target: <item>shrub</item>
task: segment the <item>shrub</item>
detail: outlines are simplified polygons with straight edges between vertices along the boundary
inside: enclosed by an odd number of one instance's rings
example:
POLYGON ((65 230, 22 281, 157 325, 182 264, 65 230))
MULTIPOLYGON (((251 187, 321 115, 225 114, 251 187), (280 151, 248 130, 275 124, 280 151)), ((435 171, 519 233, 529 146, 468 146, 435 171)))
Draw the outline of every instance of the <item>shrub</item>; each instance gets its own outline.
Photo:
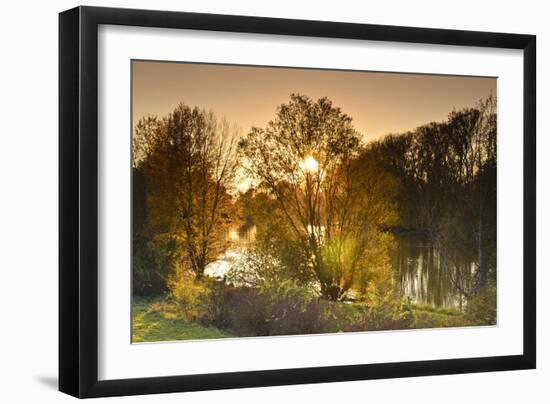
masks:
POLYGON ((208 315, 203 319, 208 323, 220 328, 230 329, 240 335, 255 336, 306 334, 333 332, 339 331, 339 326, 342 315, 340 308, 341 304, 323 300, 317 297, 316 293, 309 288, 288 280, 280 282, 265 282, 258 288, 228 286, 220 283, 213 286, 208 315))
POLYGON ((254 304, 257 300, 257 290, 253 288, 243 287, 236 287, 220 283, 216 285, 211 285, 211 298, 207 313, 202 319, 203 323, 211 324, 219 328, 226 329, 231 329, 243 336, 262 335, 262 325, 265 319, 261 318, 262 310, 254 310, 254 304))
POLYGON ((400 301, 399 309, 396 314, 395 320, 402 324, 402 328, 410 328, 414 321, 414 314, 410 303, 408 299, 403 296, 400 301))
POLYGON ((311 334, 338 331, 337 324, 337 315, 330 310, 336 306, 327 301, 319 299, 311 289, 291 281, 286 281, 278 283, 265 283, 259 290, 259 297, 260 303, 264 309, 269 335, 296 334, 311 334))
POLYGON ((152 296, 162 294, 167 291, 167 279, 174 267, 174 259, 176 248, 175 241, 169 237, 157 236, 150 239, 141 234, 134 234, 133 239, 132 287, 134 295, 143 296, 152 296))
POLYGON ((465 317, 468 322, 472 325, 492 325, 496 324, 497 308, 497 297, 496 282, 490 282, 487 286, 469 298, 467 302, 465 317))
POLYGON ((178 312, 181 318, 191 321, 196 321, 205 317, 209 309, 211 296, 211 288, 209 284, 213 281, 206 279, 195 279, 195 276, 190 271, 183 269, 177 269, 174 274, 169 277, 168 284, 171 299, 175 302, 178 312))
POLYGON ((348 331, 384 330, 410 328, 414 320, 413 311, 407 301, 397 298, 393 292, 383 291, 372 286, 367 291, 361 302, 338 302, 326 300, 319 297, 315 289, 291 280, 253 278, 259 282, 257 287, 230 284, 206 278, 197 282, 189 271, 178 270, 170 279, 169 285, 172 298, 178 308, 178 317, 229 330, 240 336, 262 336, 329 333, 348 331))
POLYGON ((354 318, 348 319, 349 323, 345 328, 345 331, 389 330, 404 329, 411 328, 414 322, 414 315, 409 302, 404 298, 397 297, 394 292, 390 291, 382 292, 370 285, 363 299, 363 303, 356 305, 357 313, 354 314, 354 318))

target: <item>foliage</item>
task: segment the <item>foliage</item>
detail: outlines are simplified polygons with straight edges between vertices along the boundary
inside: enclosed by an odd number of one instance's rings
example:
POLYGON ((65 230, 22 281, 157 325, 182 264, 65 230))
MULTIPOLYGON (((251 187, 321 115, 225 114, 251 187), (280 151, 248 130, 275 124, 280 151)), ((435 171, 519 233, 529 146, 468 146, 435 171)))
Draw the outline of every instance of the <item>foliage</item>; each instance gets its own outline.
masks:
POLYGON ((369 288, 368 296, 364 296, 362 302, 335 302, 318 297, 317 293, 310 288, 302 286, 291 280, 283 281, 264 281, 256 288, 226 286, 222 283, 215 284, 211 298, 209 315, 203 319, 203 324, 210 324, 222 329, 228 329, 239 335, 252 336, 307 334, 347 331, 357 331, 410 328, 414 318, 411 306, 406 300, 397 298, 392 290, 379 290, 372 283, 369 288))
POLYGON ((365 145, 354 128, 352 119, 326 98, 315 100, 294 93, 264 128, 252 128, 237 146, 238 131, 210 112, 180 104, 164 118, 144 117, 134 127, 132 172, 133 180, 133 296, 164 295, 163 299, 144 307, 139 299, 134 314, 136 340, 279 335, 496 324, 496 100, 491 97, 470 108, 452 112, 444 122, 431 122, 407 133, 390 135, 365 145), (412 305, 396 288, 397 274, 390 257, 399 234, 418 234, 432 249, 431 257, 465 305, 464 312, 412 305), (230 231, 245 232, 254 228, 254 238, 238 255, 222 282, 203 276, 206 266, 228 252, 231 245, 230 231), (235 181, 240 170, 254 185, 245 192, 239 192, 235 181))
POLYGON ((238 286, 259 287, 268 282, 273 282, 282 281, 290 278, 285 276, 286 270, 278 259, 264 250, 265 249, 253 248, 248 251, 244 251, 241 257, 238 261, 227 273, 225 277, 225 281, 232 285, 238 286))
POLYGON ((495 325, 497 320, 497 290, 495 282, 489 282, 483 289, 468 299, 466 309, 466 314, 465 316, 471 325, 495 325))
POLYGON ((202 339, 214 339, 231 337, 235 336, 227 331, 223 331, 210 326, 206 326, 180 319, 177 310, 173 304, 165 301, 154 301, 146 299, 138 299, 134 298, 132 309, 132 343, 147 342, 168 341, 202 339))
POLYGON ((261 182, 271 198, 275 200, 279 218, 286 227, 278 239, 285 238, 282 247, 290 245, 299 250, 302 258, 299 262, 297 278, 303 278, 304 266, 320 285, 321 293, 325 298, 332 300, 342 299, 355 282, 364 267, 362 260, 371 246, 369 242, 382 224, 388 225, 393 218, 391 204, 384 196, 392 189, 387 176, 379 175, 379 170, 373 170, 369 160, 354 160, 360 149, 359 137, 352 125, 352 119, 324 97, 314 101, 305 96, 292 94, 289 103, 279 106, 275 119, 268 124, 265 129, 253 128, 240 143, 240 149, 247 162, 246 169, 261 182))
POLYGON ((356 304, 355 311, 352 318, 348 320, 344 327, 345 331, 387 330, 410 328, 414 320, 414 315, 411 307, 409 303, 406 299, 397 297, 393 290, 381 290, 377 288, 371 283, 362 297, 362 301, 356 304))
POLYGON ((292 281, 288 280, 281 282, 265 282, 260 288, 237 287, 217 285, 211 306, 212 311, 206 322, 222 329, 228 329, 239 335, 248 336, 260 336, 323 333, 340 331, 343 311, 341 304, 318 298, 316 292, 292 281))
POLYGON ((133 141, 135 170, 142 170, 144 178, 149 231, 156 234, 166 233, 178 239, 182 246, 180 258, 185 260, 198 278, 202 276, 206 266, 227 248, 226 233, 232 219, 232 199, 228 191, 236 172, 235 145, 236 130, 231 128, 227 121, 217 119, 213 113, 191 108, 184 104, 179 104, 174 111, 161 120, 149 117, 140 120, 136 125, 133 141))
POLYGON ((237 336, 258 336, 349 332, 417 328, 455 327, 474 324, 461 313, 453 310, 414 306, 404 300, 391 295, 379 296, 369 302, 332 302, 312 296, 310 292, 294 284, 272 285, 264 287, 261 293, 255 288, 227 286, 220 282, 207 283, 211 291, 209 295, 208 310, 203 317, 193 322, 188 321, 177 302, 172 299, 154 301, 134 298, 133 311, 133 334, 132 338, 133 342, 179 340, 188 339, 223 338, 237 336))
POLYGON ((266 319, 268 335, 297 334, 311 334, 325 332, 337 331, 336 324, 330 321, 334 319, 330 310, 330 304, 324 305, 322 300, 318 299, 314 291, 306 287, 301 286, 292 281, 285 281, 280 283, 270 282, 265 282, 259 289, 258 297, 264 312, 264 318, 266 319))
POLYGON ((151 240, 139 234, 135 234, 133 238, 133 290, 135 294, 143 296, 148 295, 157 295, 166 292, 166 281, 173 269, 174 264, 175 246, 174 240, 161 236, 156 236, 151 240))
POLYGON ((176 272, 169 277, 168 284, 170 292, 170 296, 175 303, 181 318, 192 321, 196 321, 201 318, 207 313, 210 300, 211 291, 208 284, 209 281, 195 278, 191 271, 179 267, 176 272))
POLYGON ((414 321, 411 326, 413 329, 430 328, 461 327, 471 325, 464 317, 463 313, 444 310, 433 310, 433 308, 420 308, 422 309, 413 308, 414 321))
POLYGON ((433 122, 401 135, 391 135, 369 145, 370 154, 384 165, 385 169, 399 181, 399 194, 396 199, 402 228, 425 234, 441 254, 441 265, 449 275, 454 287, 465 297, 474 294, 496 275, 496 98, 490 97, 479 102, 476 107, 451 112, 446 121, 438 123, 433 122), (475 263, 475 272, 471 274, 471 263, 475 263))
POLYGON ((293 279, 303 284, 310 284, 315 278, 311 269, 307 237, 295 233, 287 220, 276 199, 272 197, 261 187, 257 190, 250 190, 238 198, 242 217, 248 223, 256 227, 256 233, 254 243, 250 247, 243 267, 250 268, 249 273, 254 272, 263 277, 276 277, 282 279, 293 279))

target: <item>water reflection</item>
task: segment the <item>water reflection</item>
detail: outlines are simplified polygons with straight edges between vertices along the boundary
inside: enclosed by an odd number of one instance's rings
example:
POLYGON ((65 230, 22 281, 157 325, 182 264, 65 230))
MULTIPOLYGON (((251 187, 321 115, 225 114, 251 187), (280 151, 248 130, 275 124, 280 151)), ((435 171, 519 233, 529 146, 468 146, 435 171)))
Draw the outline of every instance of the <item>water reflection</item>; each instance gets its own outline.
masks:
MULTIPOLYGON (((439 252, 435 249, 431 243, 419 236, 406 236, 398 235, 396 239, 396 247, 392 254, 391 260, 397 288, 401 295, 409 298, 411 302, 418 304, 426 304, 438 307, 450 307, 461 308, 462 301, 459 293, 453 286, 452 281, 448 273, 442 266, 439 252)), ((222 279, 234 264, 236 265, 255 238, 256 232, 256 227, 252 226, 244 231, 232 230, 228 231, 226 239, 231 242, 231 247, 217 260, 206 267, 205 275, 222 279)))
POLYGON ((392 265, 394 269, 397 282, 397 287, 401 294, 407 297, 413 302, 419 304, 427 304, 439 307, 454 307, 459 308, 461 304, 461 299, 460 295, 453 286, 448 272, 442 268, 440 254, 431 243, 417 236, 396 236, 396 248, 392 257, 392 265))
POLYGON ((228 250, 215 261, 207 265, 205 269, 205 275, 219 279, 223 279, 224 277, 234 265, 238 265, 239 262, 245 254, 248 247, 254 242, 256 235, 256 226, 251 226, 243 229, 229 229, 226 234, 225 238, 230 244, 228 250))

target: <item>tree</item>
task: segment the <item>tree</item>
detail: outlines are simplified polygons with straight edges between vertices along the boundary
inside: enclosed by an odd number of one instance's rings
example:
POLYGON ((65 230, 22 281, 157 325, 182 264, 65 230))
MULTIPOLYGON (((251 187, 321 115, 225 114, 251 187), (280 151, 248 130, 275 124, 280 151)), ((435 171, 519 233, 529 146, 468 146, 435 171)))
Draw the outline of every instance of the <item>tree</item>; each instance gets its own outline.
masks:
POLYGON ((461 139, 460 143, 454 140, 452 150, 454 173, 454 189, 451 193, 455 204, 456 209, 449 210, 444 218, 448 224, 436 240, 445 252, 443 264, 448 266, 452 281, 465 297, 475 294, 486 286, 489 275, 496 275, 496 198, 496 98, 490 97, 479 102, 477 108, 450 114, 448 126, 453 139, 461 139), (453 248, 476 265, 473 275, 470 267, 458 264, 456 259, 447 259, 449 248, 453 248))
POLYGON ((197 278, 202 277, 206 266, 215 259, 226 247, 226 235, 227 227, 231 221, 232 198, 228 191, 232 183, 237 165, 235 151, 237 130, 231 128, 227 121, 217 119, 213 113, 200 110, 180 103, 169 115, 160 121, 147 117, 136 125, 134 149, 138 151, 133 163, 143 165, 148 189, 147 201, 150 211, 152 227, 155 234, 170 234, 181 245, 184 252, 181 257, 197 278))
POLYGON ((374 154, 383 164, 387 171, 399 180, 399 197, 400 225, 409 231, 424 234, 436 249, 441 262, 455 288, 464 296, 470 296, 486 286, 488 277, 496 275, 496 101, 493 96, 479 102, 476 107, 452 112, 444 122, 433 122, 401 135, 391 135, 371 145, 374 154))
POLYGON ((247 255, 253 255, 249 261, 258 261, 257 257, 263 257, 264 265, 255 265, 253 271, 258 278, 263 279, 275 278, 280 281, 287 280, 295 280, 303 284, 310 284, 314 278, 309 264, 310 260, 307 251, 307 240, 303 237, 296 237, 293 228, 287 220, 285 214, 279 207, 279 203, 270 192, 268 187, 259 184, 239 196, 238 203, 242 215, 243 229, 254 227, 255 231, 254 243, 248 248, 247 255), (269 270, 275 266, 277 270, 269 270))
POLYGON ((351 118, 336 107, 325 97, 314 101, 303 95, 292 94, 288 103, 279 106, 275 120, 269 122, 265 129, 254 127, 240 143, 240 149, 246 161, 245 169, 262 183, 276 203, 283 219, 290 230, 291 240, 294 246, 303 248, 307 261, 307 266, 318 283, 323 297, 334 300, 343 298, 354 283, 363 268, 363 259, 369 247, 369 238, 384 219, 367 207, 375 198, 368 187, 364 176, 359 175, 360 165, 353 163, 361 149, 359 135, 353 127, 351 118))
POLYGON ((155 295, 165 292, 167 287, 166 281, 169 275, 173 270, 177 257, 175 238, 168 232, 159 229, 152 217, 152 213, 159 209, 151 209, 151 185, 157 182, 151 177, 148 162, 150 153, 157 140, 161 139, 162 121, 151 115, 140 120, 136 126, 132 138, 132 231, 133 277, 132 286, 135 293, 141 295, 155 295))

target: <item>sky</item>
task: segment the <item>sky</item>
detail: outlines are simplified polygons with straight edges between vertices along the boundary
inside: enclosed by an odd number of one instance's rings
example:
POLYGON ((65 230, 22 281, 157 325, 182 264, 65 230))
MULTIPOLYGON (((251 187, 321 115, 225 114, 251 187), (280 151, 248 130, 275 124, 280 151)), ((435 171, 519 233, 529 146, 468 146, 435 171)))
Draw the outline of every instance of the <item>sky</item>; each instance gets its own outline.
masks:
POLYGON ((475 106, 480 99, 496 94, 496 78, 372 72, 307 69, 275 67, 259 67, 168 62, 132 61, 132 117, 134 126, 140 118, 147 115, 166 116, 181 102, 191 106, 208 109, 238 125, 244 135, 253 126, 265 127, 267 123, 275 117, 277 106, 288 102, 291 93, 300 93, 315 99, 326 96, 345 113, 352 117, 355 129, 360 132, 366 142, 390 133, 402 133, 432 121, 443 121, 453 109, 475 106))

